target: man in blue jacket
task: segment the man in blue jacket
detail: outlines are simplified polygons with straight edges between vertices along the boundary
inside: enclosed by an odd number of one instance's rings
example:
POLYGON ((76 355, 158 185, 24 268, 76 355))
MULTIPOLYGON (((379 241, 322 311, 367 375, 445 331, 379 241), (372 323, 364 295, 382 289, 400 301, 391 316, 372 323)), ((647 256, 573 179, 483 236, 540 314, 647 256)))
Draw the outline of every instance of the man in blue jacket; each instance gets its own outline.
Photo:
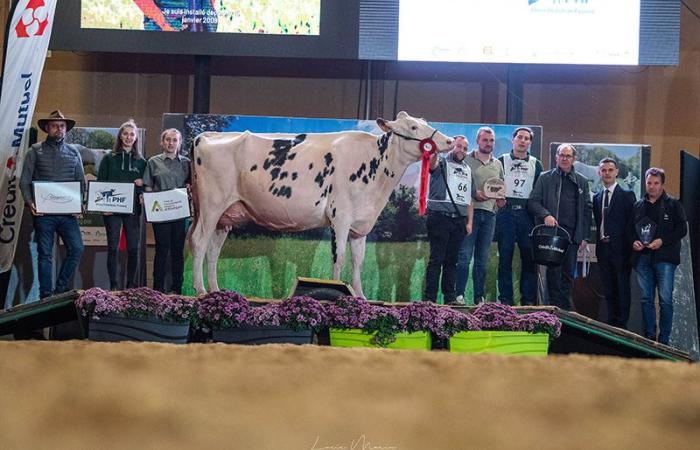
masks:
POLYGON ((685 213, 680 202, 667 194, 664 189, 665 173, 663 169, 652 167, 645 172, 646 195, 635 204, 634 217, 630 224, 629 234, 636 236, 632 245, 634 266, 641 293, 641 304, 643 316, 644 333, 646 338, 668 345, 673 321, 673 295, 675 270, 680 262, 681 240, 687 233, 688 228, 685 213), (660 317, 657 336, 655 294, 658 287, 660 317))
POLYGON ((548 303, 566 310, 571 309, 571 295, 573 283, 573 275, 576 263, 577 249, 586 247, 591 225, 591 201, 588 185, 588 179, 575 171, 574 164, 577 155, 575 147, 571 144, 564 143, 559 146, 556 153, 557 167, 541 174, 536 182, 528 202, 528 209, 538 222, 550 227, 558 226, 566 230, 572 240, 565 252, 562 265, 548 267, 546 272, 548 299, 548 303))

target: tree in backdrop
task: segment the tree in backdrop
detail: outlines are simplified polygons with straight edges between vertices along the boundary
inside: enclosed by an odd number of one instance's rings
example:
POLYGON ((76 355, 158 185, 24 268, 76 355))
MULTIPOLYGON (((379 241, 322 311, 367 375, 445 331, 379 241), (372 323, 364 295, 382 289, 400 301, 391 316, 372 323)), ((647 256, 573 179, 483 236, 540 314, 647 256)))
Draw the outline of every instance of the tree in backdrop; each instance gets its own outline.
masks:
POLYGON ((186 115, 184 121, 183 146, 182 144, 181 155, 190 156, 193 141, 196 136, 203 132, 208 131, 222 132, 228 129, 232 116, 222 115, 195 114, 193 115, 186 115))

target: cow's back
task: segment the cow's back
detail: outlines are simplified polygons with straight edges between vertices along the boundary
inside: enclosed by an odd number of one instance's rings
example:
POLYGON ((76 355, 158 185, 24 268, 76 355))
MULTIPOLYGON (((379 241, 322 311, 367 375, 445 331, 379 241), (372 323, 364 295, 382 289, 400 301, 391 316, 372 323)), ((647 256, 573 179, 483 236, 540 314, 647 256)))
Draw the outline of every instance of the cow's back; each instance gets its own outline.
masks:
POLYGON ((232 224, 251 220, 267 228, 279 230, 301 230, 329 225, 326 213, 327 202, 334 189, 343 189, 343 177, 335 178, 339 167, 350 166, 353 159, 361 159, 376 146, 377 136, 362 132, 317 133, 303 134, 255 134, 247 132, 231 133, 204 133, 196 138, 193 160, 199 202, 213 203, 218 207, 227 208, 232 224))

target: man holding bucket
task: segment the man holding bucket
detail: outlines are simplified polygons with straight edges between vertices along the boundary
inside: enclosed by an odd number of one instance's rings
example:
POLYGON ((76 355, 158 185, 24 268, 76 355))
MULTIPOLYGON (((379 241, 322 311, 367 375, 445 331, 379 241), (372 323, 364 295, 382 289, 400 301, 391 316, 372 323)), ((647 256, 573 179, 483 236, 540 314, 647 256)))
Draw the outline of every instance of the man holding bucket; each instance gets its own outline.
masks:
MULTIPOLYGON (((588 179, 575 171, 576 149, 572 144, 563 143, 557 148, 556 157, 557 167, 541 174, 536 182, 528 202, 528 209, 538 222, 548 227, 556 228, 557 233, 563 230, 568 237, 569 242, 561 250, 561 263, 550 262, 546 272, 548 299, 548 304, 567 310, 571 309, 571 294, 578 247, 584 248, 588 245, 586 239, 590 232, 592 206, 588 186, 588 179)), ((538 252, 544 250, 535 245, 535 259, 537 260, 538 252)))

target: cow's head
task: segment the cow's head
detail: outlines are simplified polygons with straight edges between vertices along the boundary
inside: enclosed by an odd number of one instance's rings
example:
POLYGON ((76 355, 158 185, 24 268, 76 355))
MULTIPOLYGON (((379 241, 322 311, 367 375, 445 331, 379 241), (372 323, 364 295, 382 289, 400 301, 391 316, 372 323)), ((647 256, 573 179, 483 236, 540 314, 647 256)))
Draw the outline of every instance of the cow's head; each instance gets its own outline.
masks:
POLYGON ((377 123, 384 132, 390 132, 407 141, 414 141, 416 145, 406 144, 402 146, 419 160, 422 155, 422 152, 417 143, 430 137, 435 143, 439 152, 444 152, 452 149, 454 145, 454 140, 433 128, 424 119, 411 117, 406 112, 402 111, 398 113, 396 120, 390 121, 380 118, 377 119, 377 123))

